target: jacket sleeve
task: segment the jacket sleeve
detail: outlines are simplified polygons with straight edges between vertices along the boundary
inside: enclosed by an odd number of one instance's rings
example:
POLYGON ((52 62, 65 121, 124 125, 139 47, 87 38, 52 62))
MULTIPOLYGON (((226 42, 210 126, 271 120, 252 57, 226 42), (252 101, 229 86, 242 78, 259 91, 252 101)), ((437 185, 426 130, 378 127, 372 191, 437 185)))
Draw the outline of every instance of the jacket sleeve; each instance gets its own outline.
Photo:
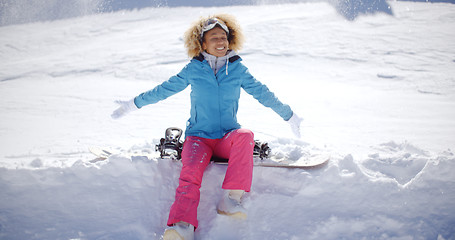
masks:
POLYGON ((251 95, 256 99, 263 105, 272 109, 286 121, 287 121, 292 117, 293 113, 292 109, 287 105, 282 103, 274 94, 274 93, 269 90, 268 87, 257 80, 250 74, 247 68, 244 66, 242 81, 242 87, 247 93, 251 95))
POLYGON ((138 108, 142 108, 144 106, 149 104, 153 104, 165 99, 179 92, 184 90, 189 84, 187 77, 188 65, 181 70, 181 72, 162 83, 154 88, 135 97, 134 102, 138 108))

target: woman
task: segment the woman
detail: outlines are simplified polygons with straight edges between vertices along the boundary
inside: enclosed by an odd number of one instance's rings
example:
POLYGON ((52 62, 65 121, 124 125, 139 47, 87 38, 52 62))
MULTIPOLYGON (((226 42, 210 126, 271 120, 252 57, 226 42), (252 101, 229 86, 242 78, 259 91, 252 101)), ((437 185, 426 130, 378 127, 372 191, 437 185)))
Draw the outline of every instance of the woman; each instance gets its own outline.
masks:
POLYGON ((176 75, 149 91, 143 93, 129 101, 119 101, 120 107, 112 114, 112 118, 118 118, 132 111, 157 102, 181 91, 191 84, 191 110, 185 133, 186 137, 182 152, 182 168, 174 202, 170 210, 167 229, 164 234, 164 239, 193 239, 194 230, 198 227, 197 212, 200 196, 200 189, 203 173, 209 163, 212 156, 230 159, 228 165, 222 188, 226 190, 224 196, 217 206, 218 213, 241 218, 246 218, 245 209, 241 206, 243 193, 250 191, 252 181, 254 137, 251 131, 240 127, 236 117, 241 87, 266 107, 270 107, 285 120, 289 122, 295 135, 300 138, 300 124, 302 120, 286 105, 280 102, 268 88, 253 77, 242 63, 236 52, 241 49, 243 38, 239 25, 231 15, 222 14, 206 18, 202 18, 191 26, 184 36, 185 43, 189 57, 193 59, 176 75))

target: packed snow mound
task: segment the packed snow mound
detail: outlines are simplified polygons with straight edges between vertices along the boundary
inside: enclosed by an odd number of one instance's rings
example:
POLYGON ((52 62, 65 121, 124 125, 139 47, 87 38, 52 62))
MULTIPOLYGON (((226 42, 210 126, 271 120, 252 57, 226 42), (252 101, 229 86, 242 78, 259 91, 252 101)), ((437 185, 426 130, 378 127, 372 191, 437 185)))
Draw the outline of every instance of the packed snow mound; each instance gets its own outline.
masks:
POLYGON ((405 186, 417 177, 430 162, 428 160, 428 153, 425 152, 407 143, 402 144, 398 144, 394 142, 388 142, 390 143, 381 144, 378 148, 378 153, 370 154, 368 159, 363 163, 365 169, 373 178, 384 179, 389 179, 396 182, 401 186, 405 186))
MULTIPOLYGON (((328 165, 321 168, 308 170, 294 169, 254 168, 253 190, 246 195, 245 206, 248 211, 248 219, 243 222, 216 214, 216 204, 223 194, 221 187, 226 166, 210 164, 203 179, 199 212, 200 227, 196 232, 197 239, 396 239, 439 239, 454 239, 455 210, 454 206, 455 192, 455 157, 451 150, 432 157, 425 151, 409 144, 389 142, 373 148, 369 159, 354 159, 352 155, 332 157, 328 165)), ((33 169, 12 169, 0 168, 0 198, 2 215, 0 219, 0 236, 8 239, 159 239, 165 228, 169 209, 178 183, 181 162, 164 159, 137 156, 128 158, 119 153, 106 160, 93 158, 90 162, 79 161, 67 168, 40 168, 32 162, 33 169)), ((287 144, 283 144, 281 150, 287 149, 287 144)), ((137 147, 129 152, 138 152, 137 147)))

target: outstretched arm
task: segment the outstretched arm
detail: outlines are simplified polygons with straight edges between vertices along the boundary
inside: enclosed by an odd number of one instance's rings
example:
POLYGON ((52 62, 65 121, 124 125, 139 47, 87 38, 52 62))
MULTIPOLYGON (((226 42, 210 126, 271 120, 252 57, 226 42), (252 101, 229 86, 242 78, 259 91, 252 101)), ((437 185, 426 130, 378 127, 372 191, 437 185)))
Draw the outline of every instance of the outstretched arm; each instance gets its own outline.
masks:
POLYGON ((112 118, 117 119, 126 115, 132 111, 139 109, 146 105, 156 103, 169 97, 185 89, 189 84, 187 80, 186 71, 186 66, 180 73, 172 77, 168 80, 159 85, 152 89, 146 92, 142 93, 136 97, 128 101, 116 101, 116 103, 120 105, 111 115, 112 118))
POLYGON ((258 81, 249 73, 248 69, 245 69, 244 76, 242 83, 242 87, 247 93, 251 95, 256 99, 263 105, 271 108, 286 121, 290 124, 293 132, 296 137, 300 138, 300 126, 302 119, 295 114, 287 104, 283 104, 275 95, 274 93, 269 90, 267 86, 258 81))

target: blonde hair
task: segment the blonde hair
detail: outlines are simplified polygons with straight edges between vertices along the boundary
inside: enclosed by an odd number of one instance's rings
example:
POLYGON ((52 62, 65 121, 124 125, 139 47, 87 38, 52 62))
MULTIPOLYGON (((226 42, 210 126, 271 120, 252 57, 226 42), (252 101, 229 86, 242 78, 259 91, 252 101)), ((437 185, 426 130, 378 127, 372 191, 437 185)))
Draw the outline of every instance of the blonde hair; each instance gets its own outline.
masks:
POLYGON ((217 14, 207 17, 202 17, 198 20, 193 23, 190 27, 184 34, 184 44, 187 50, 188 56, 191 58, 195 57, 199 55, 203 52, 202 45, 201 33, 203 24, 208 20, 212 18, 217 18, 225 23, 229 30, 229 34, 228 38, 229 42, 229 48, 237 52, 237 51, 241 50, 244 41, 244 37, 239 24, 233 16, 228 14, 217 14))

